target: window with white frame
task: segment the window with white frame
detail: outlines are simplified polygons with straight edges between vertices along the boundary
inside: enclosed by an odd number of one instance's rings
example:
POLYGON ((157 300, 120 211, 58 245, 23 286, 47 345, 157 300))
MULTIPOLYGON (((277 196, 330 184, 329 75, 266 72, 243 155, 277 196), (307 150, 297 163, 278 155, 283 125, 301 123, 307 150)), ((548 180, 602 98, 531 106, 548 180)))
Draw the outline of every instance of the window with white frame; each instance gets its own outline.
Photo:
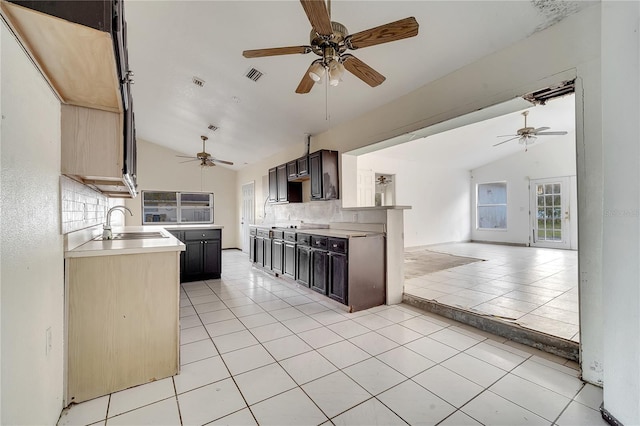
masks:
POLYGON ((506 182, 493 182, 491 183, 477 184, 477 229, 507 230, 507 186, 506 182))
POLYGON ((143 224, 172 223, 213 223, 213 193, 189 192, 149 191, 142 191, 142 198, 143 224))

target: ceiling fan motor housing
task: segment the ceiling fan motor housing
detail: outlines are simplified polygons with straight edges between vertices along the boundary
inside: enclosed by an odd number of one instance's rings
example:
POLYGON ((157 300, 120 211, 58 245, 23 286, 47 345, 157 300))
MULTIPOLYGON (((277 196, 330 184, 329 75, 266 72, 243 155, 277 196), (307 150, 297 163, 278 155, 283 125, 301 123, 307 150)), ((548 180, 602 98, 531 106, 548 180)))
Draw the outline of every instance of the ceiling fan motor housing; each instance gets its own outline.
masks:
POLYGON ((319 35, 313 28, 310 33, 310 43, 315 54, 324 58, 325 47, 330 47, 334 49, 337 56, 345 52, 347 48, 344 44, 344 40, 349 34, 347 29, 343 24, 333 21, 331 23, 333 33, 330 37, 319 35))

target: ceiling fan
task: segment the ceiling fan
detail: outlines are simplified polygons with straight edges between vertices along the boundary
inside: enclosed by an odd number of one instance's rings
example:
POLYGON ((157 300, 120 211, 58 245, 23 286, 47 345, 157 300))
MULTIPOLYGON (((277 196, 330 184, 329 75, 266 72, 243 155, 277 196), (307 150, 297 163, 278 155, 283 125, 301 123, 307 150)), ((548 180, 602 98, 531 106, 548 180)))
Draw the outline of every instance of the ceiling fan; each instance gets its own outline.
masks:
POLYGON ((326 72, 330 86, 336 86, 340 81, 345 69, 372 87, 376 87, 384 81, 385 77, 347 51, 381 44, 415 36, 418 34, 418 24, 414 16, 366 30, 353 34, 349 34, 345 26, 337 22, 331 21, 330 13, 331 3, 326 4, 324 0, 300 0, 303 8, 311 24, 310 45, 248 50, 243 51, 244 58, 252 58, 292 54, 306 54, 312 52, 320 57, 312 62, 296 89, 296 93, 304 94, 309 92, 315 83, 320 83, 326 72))
POLYGON ((210 156, 212 155, 205 151, 205 143, 209 138, 206 136, 201 136, 203 147, 201 152, 197 153, 195 157, 191 156, 176 155, 177 157, 184 158, 189 158, 190 160, 185 161, 181 162, 184 163, 194 161, 200 161, 200 166, 207 166, 209 167, 216 166, 216 163, 226 164, 229 165, 233 165, 233 162, 217 159, 210 156))
POLYGON ((517 130, 516 134, 497 136, 500 137, 509 137, 511 138, 493 145, 494 147, 516 139, 518 139, 519 143, 525 146, 525 152, 527 147, 535 142, 538 136, 565 135, 569 132, 565 131, 557 131, 547 132, 551 127, 542 127, 536 128, 527 126, 527 117, 529 113, 528 110, 521 113, 524 117, 524 127, 517 130))
POLYGON ((392 182, 391 178, 385 175, 379 175, 376 179, 376 184, 379 185, 387 185, 392 182))

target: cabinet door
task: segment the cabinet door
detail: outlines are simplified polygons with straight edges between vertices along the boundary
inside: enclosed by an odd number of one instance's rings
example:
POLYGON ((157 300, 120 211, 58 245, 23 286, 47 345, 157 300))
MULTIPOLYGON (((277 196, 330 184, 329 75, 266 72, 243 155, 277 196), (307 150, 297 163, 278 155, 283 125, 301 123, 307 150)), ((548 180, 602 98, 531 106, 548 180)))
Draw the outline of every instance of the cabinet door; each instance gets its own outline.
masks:
POLYGON ((287 169, 287 176, 288 180, 296 179, 298 177, 297 168, 297 163, 295 160, 287 163, 286 167, 287 169))
POLYGON ((343 304, 348 304, 348 284, 347 263, 347 259, 346 255, 333 253, 329 253, 329 269, 330 273, 329 282, 329 291, 328 293, 329 297, 343 304))
POLYGON ((255 262, 261 266, 264 266, 264 238, 258 237, 256 239, 256 258, 255 262))
POLYGON ((250 261, 254 263, 257 261, 256 254, 256 237, 250 235, 250 239, 249 250, 250 261))
POLYGON ((284 244, 282 240, 273 240, 272 245, 272 270, 277 273, 283 273, 283 256, 284 244))
POLYGON ((312 289, 322 294, 327 294, 328 268, 328 252, 323 250, 312 250, 311 257, 312 258, 311 265, 311 289, 312 289))
POLYGON ((322 174, 321 153, 317 152, 309 156, 309 166, 311 178, 311 199, 322 199, 322 174))
POLYGON ((198 276, 202 274, 203 266, 203 241, 191 241, 187 242, 186 241, 185 262, 183 273, 183 276, 187 279, 191 277, 198 276))
POLYGON ((286 202, 288 199, 287 188, 288 190, 287 182, 288 184, 287 174, 287 170, 286 163, 277 167, 277 200, 280 202, 286 202))
POLYGON ((278 198, 278 191, 277 172, 277 168, 273 168, 268 171, 269 187, 269 202, 277 202, 278 198))
POLYGON ((308 163, 308 158, 309 157, 305 156, 298 159, 297 160, 297 171, 298 177, 308 176, 309 172, 308 163))
POLYGON ((215 278, 219 278, 221 274, 221 240, 204 240, 203 261, 203 273, 208 276, 211 276, 215 278))
POLYGON ((272 267, 272 240, 268 238, 264 238, 264 268, 269 269, 273 268, 272 267))
POLYGON ((310 248, 305 246, 297 246, 296 253, 296 279, 299 283, 304 285, 308 287, 310 286, 310 248))
POLYGON ((295 278, 295 274, 296 264, 295 260, 296 258, 296 243, 285 243, 284 246, 283 269, 283 274, 292 278, 295 278))

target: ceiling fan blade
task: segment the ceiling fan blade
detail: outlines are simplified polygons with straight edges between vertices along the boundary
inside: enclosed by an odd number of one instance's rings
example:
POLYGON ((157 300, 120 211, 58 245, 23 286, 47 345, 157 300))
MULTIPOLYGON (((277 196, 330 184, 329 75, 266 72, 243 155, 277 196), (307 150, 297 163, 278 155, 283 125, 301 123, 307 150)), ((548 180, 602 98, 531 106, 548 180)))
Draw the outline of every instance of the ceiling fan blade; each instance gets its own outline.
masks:
POLYGON ((344 43, 351 49, 357 49, 394 41, 415 36, 418 34, 418 29, 419 25, 414 17, 410 17, 366 30, 347 36, 344 43))
POLYGON ((344 60, 343 64, 346 69, 360 79, 372 87, 376 87, 385 81, 385 77, 363 62, 354 56, 349 54, 343 55, 344 60))
POLYGON ((310 92, 315 83, 314 81, 309 75, 311 68, 315 62, 312 62, 312 63, 306 71, 297 88, 296 89, 296 93, 301 94, 305 94, 310 92))
POLYGON ((233 165, 234 163, 229 161, 216 159, 215 158, 211 158, 210 161, 212 161, 218 163, 230 165, 233 165))
POLYGON ((500 135, 495 137, 510 137, 521 136, 519 135, 510 134, 508 135, 500 135))
POLYGON ((333 31, 329 15, 326 4, 324 0, 300 0, 303 8, 310 22, 312 27, 318 34, 328 36, 333 34, 333 31))
POLYGON ((550 127, 540 127, 535 129, 530 133, 534 133, 534 134, 538 132, 550 129, 550 127))
POLYGON ((566 131, 554 131, 552 132, 544 132, 536 133, 536 136, 543 135, 565 135, 569 133, 566 131))
POLYGON ((520 136, 515 136, 517 137, 514 137, 510 139, 503 141, 493 145, 494 147, 505 143, 516 139, 520 138, 520 136))
POLYGON ((281 55, 298 54, 306 54, 312 51, 311 46, 288 46, 290 47, 268 48, 263 49, 247 50, 243 51, 243 56, 246 58, 253 58, 273 56, 281 55))

